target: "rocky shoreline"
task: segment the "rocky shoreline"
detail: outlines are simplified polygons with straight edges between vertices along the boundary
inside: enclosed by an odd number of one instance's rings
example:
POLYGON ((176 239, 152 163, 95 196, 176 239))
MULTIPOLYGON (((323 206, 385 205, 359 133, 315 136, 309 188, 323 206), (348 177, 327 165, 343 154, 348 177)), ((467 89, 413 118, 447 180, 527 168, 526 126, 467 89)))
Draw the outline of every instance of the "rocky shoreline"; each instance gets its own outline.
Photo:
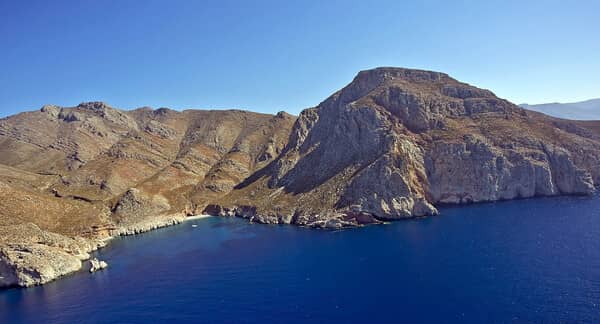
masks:
POLYGON ((81 270, 84 266, 86 260, 90 260, 92 252, 107 246, 111 240, 119 236, 128 236, 140 234, 162 228, 180 224, 186 221, 207 217, 209 215, 187 216, 184 213, 159 217, 113 230, 109 236, 96 239, 92 239, 80 237, 72 238, 42 230, 36 225, 32 223, 19 225, 11 227, 0 227, 0 279, 0 288, 29 287, 40 285, 50 282, 62 277, 81 270))
MULTIPOLYGON (((356 210, 354 214, 318 215, 262 215, 257 213, 255 208, 248 206, 243 206, 228 208, 217 205, 209 205, 205 210, 206 214, 190 216, 183 213, 161 216, 110 230, 109 235, 102 238, 92 239, 80 237, 70 238, 62 235, 41 230, 38 226, 32 223, 24 224, 11 227, 0 227, 0 274, 0 289, 15 288, 19 287, 24 288, 42 285, 81 270, 87 261, 97 264, 93 272, 108 267, 105 263, 96 259, 92 259, 90 253, 107 246, 111 240, 120 236, 132 236, 163 228, 181 224, 187 221, 210 217, 235 217, 245 219, 252 223, 265 224, 280 224, 293 225, 317 229, 338 229, 352 227, 359 227, 372 224, 386 224, 389 220, 356 210)), ((463 205, 467 203, 445 203, 440 206, 452 206, 463 205)), ((543 196, 532 197, 538 198, 543 196)))
POLYGON ((225 207, 218 205, 209 205, 204 212, 212 216, 219 217, 235 217, 244 219, 252 223, 277 225, 292 225, 316 229, 337 229, 353 227, 358 227, 376 224, 386 224, 393 221, 439 215, 438 208, 449 207, 458 207, 466 205, 492 203, 528 199, 549 198, 563 196, 588 196, 598 194, 599 188, 595 187, 593 189, 585 192, 579 193, 544 195, 538 195, 526 197, 477 201, 451 202, 441 202, 436 204, 436 213, 422 216, 415 216, 393 219, 382 217, 362 211, 357 207, 345 213, 309 214, 296 214, 284 215, 275 213, 267 214, 262 214, 258 213, 256 207, 250 206, 239 206, 225 207))
POLYGON ((256 207, 250 206, 235 206, 230 208, 217 205, 209 205, 203 212, 212 216, 229 217, 237 217, 245 219, 251 222, 262 224, 287 224, 312 228, 321 229, 338 229, 346 227, 356 227, 371 224, 383 224, 386 220, 369 213, 356 209, 346 213, 310 214, 305 214, 297 213, 285 215, 280 213, 258 213, 256 207))

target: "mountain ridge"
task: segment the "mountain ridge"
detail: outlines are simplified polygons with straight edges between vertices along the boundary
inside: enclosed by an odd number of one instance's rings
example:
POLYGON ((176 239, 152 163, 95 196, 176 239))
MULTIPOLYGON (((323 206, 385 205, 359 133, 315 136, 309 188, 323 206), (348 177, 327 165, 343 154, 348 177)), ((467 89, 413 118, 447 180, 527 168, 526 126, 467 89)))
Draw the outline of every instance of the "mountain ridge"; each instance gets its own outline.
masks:
POLYGON ((553 103, 537 104, 519 104, 523 108, 536 111, 559 118, 579 120, 600 120, 600 98, 590 99, 582 101, 569 103, 561 103, 557 102, 553 103))

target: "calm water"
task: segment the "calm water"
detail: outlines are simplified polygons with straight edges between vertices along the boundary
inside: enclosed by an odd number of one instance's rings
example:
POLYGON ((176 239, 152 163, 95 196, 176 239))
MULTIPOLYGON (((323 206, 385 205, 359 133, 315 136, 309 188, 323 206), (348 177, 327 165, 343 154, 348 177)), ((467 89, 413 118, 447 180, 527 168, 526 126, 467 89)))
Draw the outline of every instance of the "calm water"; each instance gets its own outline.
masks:
POLYGON ((442 209, 442 216, 350 230, 324 231, 285 226, 253 225, 239 219, 210 218, 195 221, 134 237, 117 239, 107 248, 98 252, 98 257, 109 262, 109 269, 92 275, 81 272, 45 286, 31 289, 16 289, 0 292, 0 323, 34 322, 39 323, 90 323, 178 321, 203 322, 395 322, 402 320, 413 322, 484 322, 571 321, 600 322, 600 196, 588 198, 574 197, 517 201, 442 209))

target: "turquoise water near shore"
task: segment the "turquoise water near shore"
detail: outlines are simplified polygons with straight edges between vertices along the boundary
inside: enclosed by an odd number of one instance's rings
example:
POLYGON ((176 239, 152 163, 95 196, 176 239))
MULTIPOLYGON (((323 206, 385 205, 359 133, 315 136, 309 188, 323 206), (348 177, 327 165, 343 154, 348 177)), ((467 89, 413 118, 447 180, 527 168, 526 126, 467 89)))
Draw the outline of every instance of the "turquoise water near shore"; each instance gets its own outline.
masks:
POLYGON ((517 322, 600 321, 600 196, 547 198, 443 208, 441 216, 395 222, 391 224, 335 231, 316 230, 289 226, 249 224, 243 219, 221 218, 200 219, 136 236, 115 239, 108 247, 97 252, 96 256, 110 264, 108 269, 91 275, 83 271, 41 287, 0 291, 0 323, 131 323, 154 322, 252 323, 277 322, 283 323, 306 322, 517 322))

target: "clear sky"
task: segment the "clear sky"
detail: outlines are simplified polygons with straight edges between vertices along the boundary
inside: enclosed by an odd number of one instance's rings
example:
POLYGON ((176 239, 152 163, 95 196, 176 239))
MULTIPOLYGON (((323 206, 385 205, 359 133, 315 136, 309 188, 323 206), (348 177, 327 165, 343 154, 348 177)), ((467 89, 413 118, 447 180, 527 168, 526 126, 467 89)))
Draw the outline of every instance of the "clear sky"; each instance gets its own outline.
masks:
POLYGON ((399 66, 443 71, 460 80, 492 90, 498 95, 517 103, 567 102, 600 97, 600 1, 525 1, 433 1, 280 1, 166 1, 134 0, 22 1, 0 0, 0 116, 36 109, 47 103, 72 106, 84 101, 105 101, 114 106, 128 109, 142 106, 183 108, 238 108, 264 112, 286 111, 296 114, 303 108, 313 106, 350 81, 358 71, 379 66, 399 66))

